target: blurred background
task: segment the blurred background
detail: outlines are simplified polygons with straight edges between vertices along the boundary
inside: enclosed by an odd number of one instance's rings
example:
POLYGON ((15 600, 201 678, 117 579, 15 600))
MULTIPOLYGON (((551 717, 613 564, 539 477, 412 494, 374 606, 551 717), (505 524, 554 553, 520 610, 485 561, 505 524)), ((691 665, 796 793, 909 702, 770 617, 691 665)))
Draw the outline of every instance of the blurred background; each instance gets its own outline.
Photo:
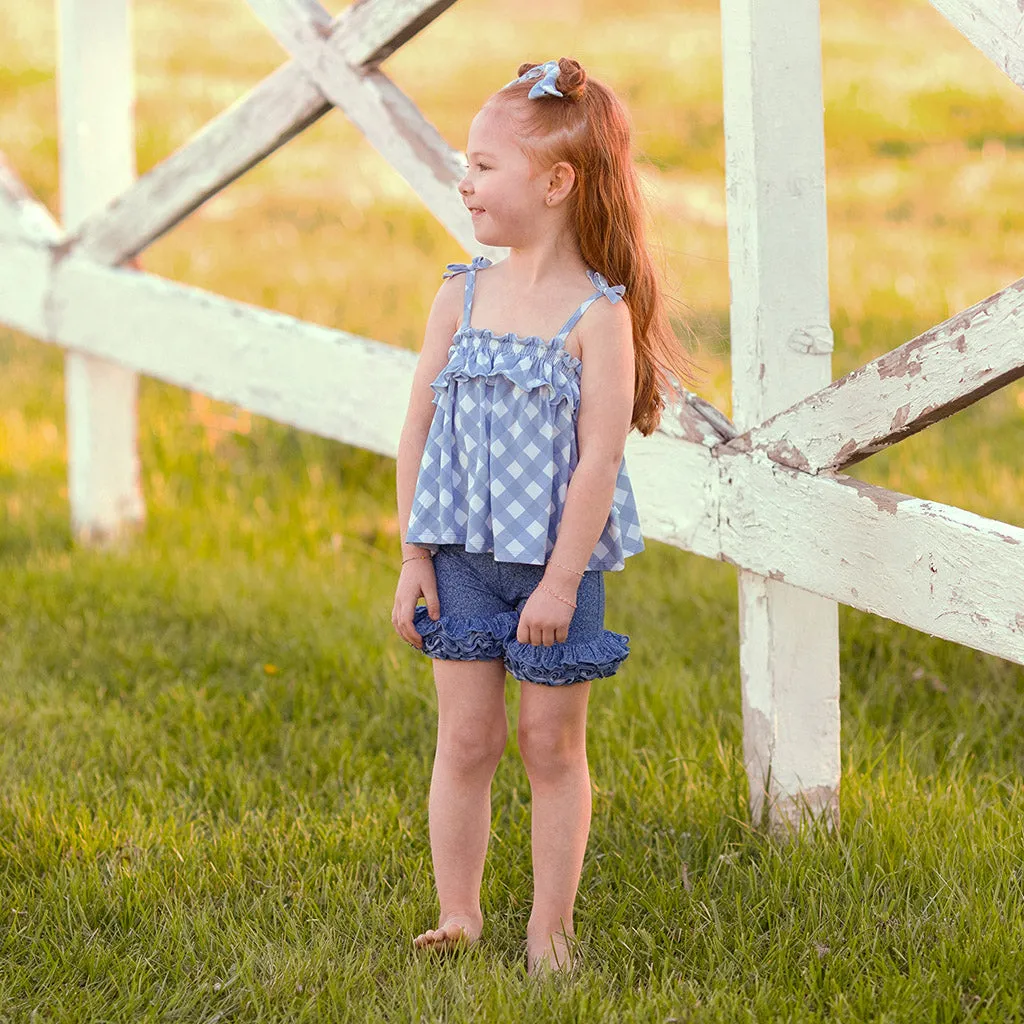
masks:
MULTIPOLYGON (((499 954, 442 972, 410 962, 394 934, 417 934, 434 912, 425 805, 437 725, 429 661, 397 639, 390 621, 399 556, 393 462, 143 377, 138 434, 147 517, 142 535, 125 550, 95 551, 72 544, 68 510, 62 350, 0 327, 0 848, 10 972, 0 971, 0 1017, 27 1018, 49 999, 53 1019, 139 1019, 149 998, 190 1019, 239 1018, 247 999, 294 1021, 319 991, 360 1020, 435 1019, 551 1019, 543 992, 525 995, 513 974, 530 905, 529 789, 518 758, 503 758, 494 784, 494 854, 483 892, 499 954)), ((896 1019, 1020 1019, 1024 669, 841 606, 842 834, 837 841, 776 853, 749 830, 740 709, 735 570, 654 541, 607 583, 607 627, 630 635, 631 655, 617 675, 594 684, 587 732, 595 811, 578 922, 595 945, 589 984, 564 1020, 622 1020, 622 1000, 648 1008, 647 1021, 694 1019, 679 1008, 707 1006, 707 1020, 790 1020, 806 1004, 826 1020, 896 1019)), ((822 0, 831 303, 838 377, 1024 275, 1024 95, 923 0, 822 0)), ((460 0, 383 65, 454 147, 463 148, 471 115, 524 62, 574 55, 629 104, 657 257, 676 300, 680 337, 694 333, 703 395, 729 412, 728 300, 718 4, 654 0, 460 0)), ((143 253, 147 271, 415 351, 445 264, 467 256, 343 116, 334 110, 143 253)), ((151 168, 282 63, 285 55, 241 0, 135 0, 138 172, 151 168)), ((1019 382, 853 468, 865 480, 1024 526, 1024 390, 1019 382)), ((54 4, 0 0, 0 149, 51 211, 58 212, 54 4)))
MULTIPOLYGON (((1024 214, 1018 201, 1024 181, 1024 95, 923 0, 823 0, 822 13, 831 303, 836 340, 836 377, 1015 280, 1024 268, 1024 214)), ((515 19, 498 0, 463 0, 438 18, 383 65, 454 147, 463 148, 469 120, 485 98, 512 76, 520 60, 573 55, 620 93, 632 111, 638 160, 650 206, 652 238, 678 313, 700 340, 694 355, 704 374, 700 392, 728 412, 728 283, 725 217, 719 14, 716 3, 636 0, 628 6, 597 0, 530 0, 517 4, 515 19)), ((445 263, 466 255, 398 176, 338 111, 334 111, 208 203, 143 255, 144 266, 155 273, 410 349, 418 348, 425 316, 445 263)), ((282 62, 284 53, 240 0, 139 1, 135 6, 138 170, 144 173, 282 62)), ((857 468, 857 474, 895 488, 1019 523, 1022 494, 1013 458, 1024 438, 1022 387, 1017 385, 857 468)), ((7 5, 0 12, 0 146, 50 210, 58 211, 54 4, 7 5)), ((9 465, 61 459, 59 418, 24 435, 27 398, 53 380, 59 354, 5 332, 0 333, 0 444, 9 465)), ((252 428, 248 416, 193 398, 190 415, 208 419, 211 429, 252 428)))

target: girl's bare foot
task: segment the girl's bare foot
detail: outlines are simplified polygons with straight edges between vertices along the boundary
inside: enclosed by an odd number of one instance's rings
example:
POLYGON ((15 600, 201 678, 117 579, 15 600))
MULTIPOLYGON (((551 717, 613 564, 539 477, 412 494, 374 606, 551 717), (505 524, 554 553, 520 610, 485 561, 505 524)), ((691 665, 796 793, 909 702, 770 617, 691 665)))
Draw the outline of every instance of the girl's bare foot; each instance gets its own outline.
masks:
POLYGON ((568 974, 574 966, 575 956, 572 949, 573 937, 560 931, 537 940, 527 939, 527 973, 532 976, 550 973, 568 974))
POLYGON ((414 947, 423 948, 449 949, 460 946, 469 947, 479 939, 482 932, 482 919, 471 917, 467 915, 451 915, 440 923, 437 929, 429 930, 417 936, 413 941, 414 947))

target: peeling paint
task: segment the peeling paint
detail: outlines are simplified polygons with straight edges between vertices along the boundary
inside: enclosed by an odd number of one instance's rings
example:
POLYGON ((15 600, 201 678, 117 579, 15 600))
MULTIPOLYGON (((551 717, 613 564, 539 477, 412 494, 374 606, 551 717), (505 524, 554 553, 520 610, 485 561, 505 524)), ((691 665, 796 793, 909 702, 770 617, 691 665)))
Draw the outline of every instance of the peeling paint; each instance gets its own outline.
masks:
MULTIPOLYGON (((766 803, 767 789, 770 784, 772 749, 772 732, 770 720, 764 712, 750 703, 748 699, 748 681, 744 677, 742 691, 743 741, 744 760, 749 786, 749 804, 753 823, 759 826, 762 822, 762 816, 766 803)), ((741 664, 741 674, 745 672, 741 664)))
POLYGON ((905 426, 909 417, 910 409, 910 404, 908 403, 898 408, 890 424, 890 430, 894 432, 898 431, 905 426))
POLYGON ((786 465, 804 472, 812 472, 812 466, 805 454, 797 447, 788 440, 783 439, 767 446, 765 450, 769 458, 776 462, 786 465))
POLYGON ((739 430, 729 418, 708 401, 691 392, 686 391, 686 403, 687 407, 694 410, 715 432, 720 439, 729 440, 736 438, 739 434, 739 430))
POLYGON ((830 830, 837 831, 839 827, 839 798, 838 787, 818 785, 791 795, 774 795, 768 812, 770 832, 777 838, 793 837, 800 826, 815 821, 822 823, 830 830))
POLYGON ((52 264, 54 269, 68 257, 73 251, 78 240, 76 236, 70 236, 57 243, 50 246, 50 250, 52 259, 52 264))
POLYGON ((844 467, 854 454, 858 452, 858 443, 855 439, 851 439, 842 446, 836 453, 830 464, 830 468, 837 469, 844 467))
POLYGON ((857 491, 860 495, 873 503, 880 511, 894 515, 899 504, 905 501, 914 500, 912 496, 888 490, 865 482, 852 477, 842 477, 835 480, 839 485, 850 487, 857 491))
POLYGON ((880 379, 896 378, 919 375, 922 371, 918 350, 932 340, 929 334, 924 334, 908 342, 879 359, 876 364, 877 372, 880 379))

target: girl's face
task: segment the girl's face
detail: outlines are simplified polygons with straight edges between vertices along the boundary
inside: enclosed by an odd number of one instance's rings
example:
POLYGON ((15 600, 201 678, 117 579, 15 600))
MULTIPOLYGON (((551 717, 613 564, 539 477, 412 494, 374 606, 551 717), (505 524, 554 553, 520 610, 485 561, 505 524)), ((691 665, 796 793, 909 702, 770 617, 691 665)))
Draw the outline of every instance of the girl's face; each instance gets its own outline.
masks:
POLYGON ((517 142, 509 114, 497 105, 487 105, 477 114, 470 126, 467 147, 468 169, 458 187, 465 204, 472 214, 475 239, 485 245, 523 247, 535 239, 542 231, 546 213, 550 212, 545 202, 549 183, 547 175, 537 170, 517 142))

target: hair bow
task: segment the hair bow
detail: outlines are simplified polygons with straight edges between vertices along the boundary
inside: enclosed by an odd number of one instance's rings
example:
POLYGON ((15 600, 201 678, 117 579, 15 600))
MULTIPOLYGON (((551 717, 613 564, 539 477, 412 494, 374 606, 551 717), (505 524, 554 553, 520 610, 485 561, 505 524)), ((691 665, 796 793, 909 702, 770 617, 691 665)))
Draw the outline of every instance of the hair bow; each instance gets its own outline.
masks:
POLYGON ((610 286, 607 280, 600 272, 594 271, 588 271, 588 275, 591 281, 597 289, 607 297, 613 304, 621 300, 625 293, 625 286, 621 284, 610 286))
POLYGON ((557 61, 549 60, 528 70, 522 75, 507 84, 505 88, 518 83, 538 79, 542 79, 530 88, 528 98, 533 99, 543 97, 545 94, 563 98, 563 93, 557 89, 556 84, 560 69, 557 61))

